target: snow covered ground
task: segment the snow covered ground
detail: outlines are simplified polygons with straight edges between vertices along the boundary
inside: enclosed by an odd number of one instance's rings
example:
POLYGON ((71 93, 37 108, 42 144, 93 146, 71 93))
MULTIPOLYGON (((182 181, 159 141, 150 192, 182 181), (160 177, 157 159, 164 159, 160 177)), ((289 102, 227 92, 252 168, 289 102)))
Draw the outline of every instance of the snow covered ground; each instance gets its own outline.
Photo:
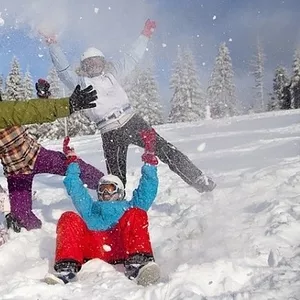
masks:
MULTIPOLYGON (((39 281, 52 268, 55 244, 55 230, 58 217, 66 210, 73 209, 62 184, 62 176, 42 175, 35 178, 34 187, 37 192, 37 199, 34 203, 34 210, 44 223, 42 229, 29 232, 12 233, 10 241, 0 248, 0 299, 91 299, 127 300, 200 299, 263 299, 300 299, 300 177, 299 142, 300 138, 299 109, 288 112, 279 112, 186 124, 175 124, 156 127, 157 131, 183 151, 202 169, 216 180, 218 186, 213 193, 201 195, 187 185, 164 164, 159 165, 160 186, 157 200, 149 212, 150 220, 150 229, 156 260, 162 271, 162 280, 158 285, 143 288, 125 278, 120 267, 114 267, 98 260, 87 263, 80 273, 81 281, 63 286, 50 286, 39 281)), ((103 155, 100 136, 72 138, 72 142, 81 158, 104 170, 103 155)), ((140 171, 140 149, 133 146, 129 150, 128 173, 128 195, 138 183, 140 171)), ((43 144, 52 149, 61 149, 61 141, 50 141, 43 144)), ((5 178, 1 176, 0 183, 6 185, 5 178)))

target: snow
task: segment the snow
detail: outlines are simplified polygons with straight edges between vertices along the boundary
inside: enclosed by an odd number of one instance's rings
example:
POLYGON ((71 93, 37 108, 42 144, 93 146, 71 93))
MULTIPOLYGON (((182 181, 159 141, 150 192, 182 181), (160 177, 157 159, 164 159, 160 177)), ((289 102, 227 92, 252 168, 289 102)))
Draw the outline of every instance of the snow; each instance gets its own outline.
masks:
MULTIPOLYGON (((157 131, 184 152, 203 170, 215 179, 218 185, 214 192, 201 195, 188 186, 163 163, 158 165, 160 182, 158 196, 149 212, 150 232, 156 260, 162 271, 161 283, 144 288, 127 279, 123 274, 122 266, 113 266, 98 260, 93 260, 84 265, 78 282, 65 285, 49 286, 39 280, 48 272, 52 272, 55 244, 55 231, 57 220, 64 211, 73 209, 62 183, 63 177, 48 175, 37 175, 34 182, 37 200, 33 203, 34 211, 43 221, 43 229, 28 232, 12 233, 9 241, 0 248, 0 299, 37 299, 41 300, 84 299, 152 299, 192 299, 220 299, 253 299, 257 300, 276 299, 298 299, 300 288, 300 176, 299 145, 300 135, 299 110, 295 110, 251 115, 193 123, 169 124, 156 127, 157 131), (205 148, 199 153, 197 146, 205 143, 205 148)), ((100 135, 73 138, 72 143, 80 157, 100 168, 105 169, 100 135)), ((128 157, 128 198, 139 181, 141 163, 139 156, 143 153, 131 145, 128 157)), ((62 140, 44 142, 44 146, 56 150, 61 149, 62 140)), ((0 181, 5 187, 6 181, 2 175, 0 181)))
POLYGON ((205 147, 206 147, 206 143, 205 142, 201 143, 197 148, 197 151, 201 152, 204 151, 205 147))
POLYGON ((1 11, 0 13, 0 26, 3 26, 5 23, 4 19, 1 17, 2 13, 1 11))

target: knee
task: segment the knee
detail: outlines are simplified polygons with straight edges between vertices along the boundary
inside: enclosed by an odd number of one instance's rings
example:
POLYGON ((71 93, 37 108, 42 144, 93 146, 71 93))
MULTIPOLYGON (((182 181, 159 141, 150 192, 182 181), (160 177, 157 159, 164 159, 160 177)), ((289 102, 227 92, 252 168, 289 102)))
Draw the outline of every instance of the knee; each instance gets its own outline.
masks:
POLYGON ((67 211, 62 214, 58 221, 57 227, 58 227, 62 226, 66 224, 68 225, 72 225, 73 226, 75 224, 82 223, 83 221, 81 217, 77 214, 76 213, 71 211, 67 211))

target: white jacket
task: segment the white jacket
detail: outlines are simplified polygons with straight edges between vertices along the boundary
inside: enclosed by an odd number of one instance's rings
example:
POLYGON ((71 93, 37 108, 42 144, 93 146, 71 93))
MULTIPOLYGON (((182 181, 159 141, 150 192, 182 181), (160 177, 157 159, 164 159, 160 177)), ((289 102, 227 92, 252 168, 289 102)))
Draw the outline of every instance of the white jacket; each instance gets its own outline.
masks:
POLYGON ((116 78, 121 78, 126 76, 134 69, 136 65, 143 56, 147 46, 149 38, 141 34, 128 53, 124 53, 123 59, 114 64, 115 70, 117 72, 101 75, 93 78, 85 77, 79 77, 74 70, 72 70, 66 57, 60 47, 56 44, 50 44, 49 49, 51 58, 60 79, 70 90, 73 90, 77 84, 80 84, 82 88, 84 88, 91 84, 97 91, 98 98, 96 102, 97 106, 94 108, 83 111, 89 119, 97 123, 102 133, 123 126, 134 114, 133 109, 130 107, 129 100, 126 93, 116 78))

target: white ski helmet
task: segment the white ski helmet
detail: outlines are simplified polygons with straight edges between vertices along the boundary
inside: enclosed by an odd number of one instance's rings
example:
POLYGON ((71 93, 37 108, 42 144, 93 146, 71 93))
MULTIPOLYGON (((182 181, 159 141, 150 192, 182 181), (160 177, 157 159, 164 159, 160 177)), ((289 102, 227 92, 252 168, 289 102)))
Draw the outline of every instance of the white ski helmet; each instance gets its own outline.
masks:
POLYGON ((99 201, 104 199, 102 197, 101 186, 113 184, 115 186, 115 190, 111 193, 111 196, 117 195, 117 197, 112 197, 111 201, 112 200, 123 200, 125 196, 125 190, 123 182, 121 181, 119 177, 117 177, 117 176, 110 174, 104 176, 99 180, 97 192, 99 201))
POLYGON ((96 48, 92 47, 88 48, 81 56, 81 62, 86 59, 88 58, 95 57, 104 57, 102 58, 106 57, 104 56, 103 52, 96 48))

